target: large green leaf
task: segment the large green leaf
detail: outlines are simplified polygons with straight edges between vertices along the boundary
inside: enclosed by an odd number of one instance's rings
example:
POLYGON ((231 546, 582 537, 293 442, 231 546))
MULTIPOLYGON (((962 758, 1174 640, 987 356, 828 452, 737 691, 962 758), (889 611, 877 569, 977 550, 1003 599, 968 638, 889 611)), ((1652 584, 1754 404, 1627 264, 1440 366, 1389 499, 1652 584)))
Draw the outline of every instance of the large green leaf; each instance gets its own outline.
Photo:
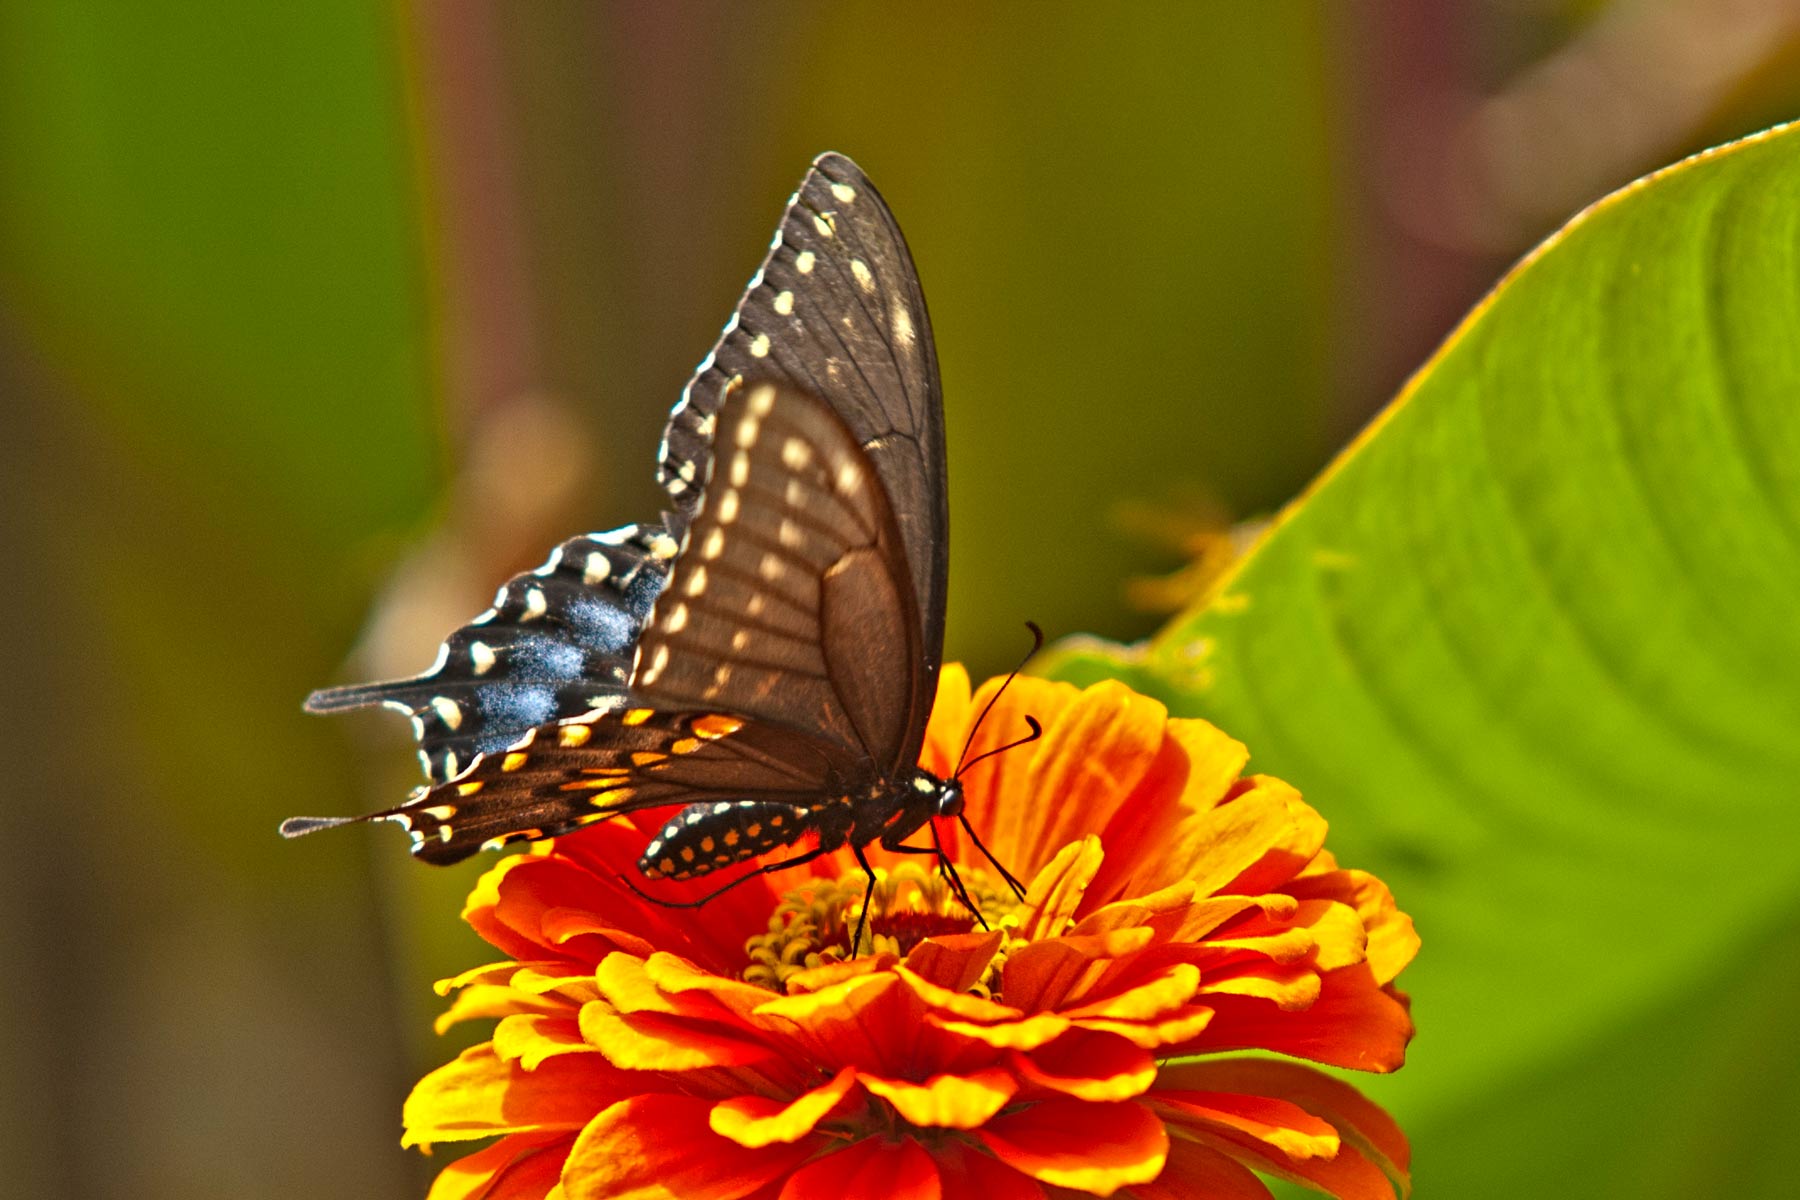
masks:
POLYGON ((1256 767, 1293 780, 1329 818, 1340 857, 1383 874, 1418 921, 1425 949, 1406 977, 1420 1031, 1407 1072, 1371 1086, 1412 1128, 1423 1195, 1510 1195, 1553 1182, 1558 1195, 1766 1195, 1800 1133, 1775 1115, 1797 1111, 1791 1010, 1800 877, 1800 129, 1789 126, 1687 161, 1598 203, 1523 263, 1468 320, 1380 420, 1293 506, 1212 598, 1143 647, 1065 646, 1051 668, 1069 679, 1122 674, 1184 713, 1208 716, 1250 744, 1256 767))

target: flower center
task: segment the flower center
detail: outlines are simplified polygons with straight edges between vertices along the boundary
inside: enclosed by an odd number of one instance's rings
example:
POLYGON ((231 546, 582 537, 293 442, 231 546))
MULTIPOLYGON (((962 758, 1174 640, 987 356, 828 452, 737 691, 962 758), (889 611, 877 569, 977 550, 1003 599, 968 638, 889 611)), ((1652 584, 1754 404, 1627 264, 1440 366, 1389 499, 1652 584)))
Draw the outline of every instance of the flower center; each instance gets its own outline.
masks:
MULTIPOLYGON (((752 961, 742 974, 746 981, 783 993, 790 978, 799 972, 856 957, 848 943, 862 916, 867 880, 860 872, 833 879, 812 879, 783 895, 770 919, 769 932, 751 938, 745 947, 752 961)), ((902 958, 927 938, 969 932, 981 925, 937 871, 908 861, 890 870, 877 868, 860 952, 864 955, 891 955, 902 958)), ((958 876, 989 927, 1005 929, 1017 903, 1012 893, 973 868, 959 868, 958 876)))

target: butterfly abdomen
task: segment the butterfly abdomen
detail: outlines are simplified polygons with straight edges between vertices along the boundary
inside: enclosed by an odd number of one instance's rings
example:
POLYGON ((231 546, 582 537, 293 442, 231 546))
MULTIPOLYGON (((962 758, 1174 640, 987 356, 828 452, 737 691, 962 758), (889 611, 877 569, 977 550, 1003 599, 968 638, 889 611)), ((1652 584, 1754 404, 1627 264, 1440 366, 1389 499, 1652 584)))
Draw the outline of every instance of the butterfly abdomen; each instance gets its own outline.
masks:
POLYGON ((637 865, 646 879, 691 879, 794 843, 810 832, 818 830, 822 843, 841 843, 847 831, 847 807, 836 802, 816 808, 780 801, 739 800, 691 804, 679 812, 646 847, 637 865), (841 808, 845 819, 832 821, 841 808))

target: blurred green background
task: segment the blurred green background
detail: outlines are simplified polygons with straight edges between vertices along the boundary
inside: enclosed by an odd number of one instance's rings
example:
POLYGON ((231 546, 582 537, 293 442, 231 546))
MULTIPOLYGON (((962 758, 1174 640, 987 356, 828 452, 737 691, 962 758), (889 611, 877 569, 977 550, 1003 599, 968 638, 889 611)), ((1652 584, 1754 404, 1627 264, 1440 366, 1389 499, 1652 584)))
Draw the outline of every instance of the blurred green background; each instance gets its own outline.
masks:
MULTIPOLYGON (((1077 5, 704 4, 130 5, 14 0, 0 7, 0 543, 6 599, 4 955, 19 969, 0 995, 0 1145, 12 1195, 174 1197, 422 1195, 432 1165, 397 1149, 399 1103, 412 1079, 451 1051, 428 1032, 432 980, 486 956, 452 917, 479 863, 441 872, 415 866, 386 829, 284 845, 273 825, 294 812, 359 812, 402 795, 415 771, 400 721, 306 719, 297 705, 318 684, 424 667, 440 637, 561 537, 654 512, 653 453, 663 416, 760 258, 782 203, 814 153, 835 148, 858 158, 901 217, 930 296, 946 384, 955 522, 948 652, 986 672, 1017 658, 1028 616, 1052 631, 1140 637, 1161 620, 1126 603, 1125 581, 1180 565, 1185 534, 1281 504, 1370 416, 1512 260, 1586 202, 1656 165, 1800 111, 1800 60, 1792 5, 1664 0, 1134 5, 1099 20, 1077 5)), ((1431 1195, 1431 1146, 1420 1145, 1421 1195, 1431 1195)))

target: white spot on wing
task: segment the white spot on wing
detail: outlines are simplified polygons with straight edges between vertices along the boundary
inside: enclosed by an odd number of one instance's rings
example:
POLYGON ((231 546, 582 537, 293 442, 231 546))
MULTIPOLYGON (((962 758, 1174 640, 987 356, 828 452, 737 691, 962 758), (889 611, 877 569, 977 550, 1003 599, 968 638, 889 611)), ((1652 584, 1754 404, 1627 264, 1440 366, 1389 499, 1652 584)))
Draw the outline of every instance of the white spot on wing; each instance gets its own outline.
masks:
POLYGON ((611 572, 611 564, 609 559, 602 551, 592 551, 587 556, 584 563, 583 582, 591 586, 596 585, 604 581, 611 572))
MULTIPOLYGON (((718 510, 718 519, 721 524, 729 524, 735 520, 739 511, 739 493, 735 490, 727 490, 721 497, 718 510)), ((706 557, 715 557, 710 554, 706 557)))
POLYGON ((492 648, 482 641, 475 641, 469 645, 469 654, 475 675, 484 675, 495 665, 496 655, 492 648))
POLYGON ((780 315, 786 316, 791 315, 794 307, 794 296, 792 291, 784 290, 777 294, 773 302, 774 311, 780 315))
POLYGON ((800 437, 789 437, 784 442, 782 450, 782 462, 789 468, 796 471, 804 469, 811 460, 811 447, 800 437))
POLYGON ((436 696, 431 699, 431 706, 441 721, 452 731, 459 729, 463 719, 462 709, 454 700, 444 696, 436 696))
POLYGON ((752 340, 749 350, 753 357, 762 358, 768 355, 770 348, 770 340, 767 334, 759 334, 752 340))
POLYGON ((813 251, 807 250, 797 255, 794 266, 801 275, 810 274, 814 266, 816 257, 813 251))
POLYGON ((547 600, 543 591, 539 588, 534 587, 527 589, 525 595, 526 611, 521 620, 531 620, 543 617, 547 611, 547 600))
POLYGON ((916 340, 916 332, 910 312, 902 302, 896 300, 892 312, 892 328, 895 341, 903 348, 910 348, 916 340))
POLYGON ((866 292, 872 293, 874 289, 874 280, 871 272, 867 265, 860 259, 852 259, 851 264, 852 274, 859 286, 866 292))
POLYGON ((856 198, 856 191, 852 186, 839 182, 834 182, 830 189, 833 195, 840 203, 849 204, 856 198))

